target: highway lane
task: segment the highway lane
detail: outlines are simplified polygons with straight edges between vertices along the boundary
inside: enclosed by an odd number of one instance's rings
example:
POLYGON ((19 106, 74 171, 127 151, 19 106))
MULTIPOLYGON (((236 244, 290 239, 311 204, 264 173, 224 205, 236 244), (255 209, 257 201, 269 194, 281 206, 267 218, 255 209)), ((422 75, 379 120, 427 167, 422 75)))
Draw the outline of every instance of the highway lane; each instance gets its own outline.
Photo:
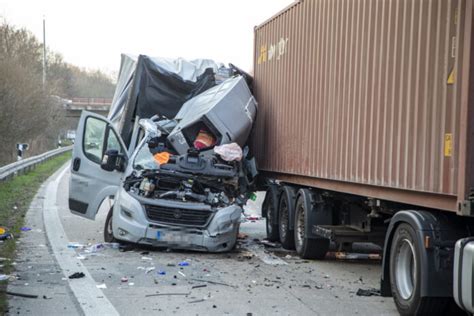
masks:
MULTIPOLYGON (((148 315, 158 313, 169 315, 265 315, 271 314, 286 315, 349 315, 360 314, 397 315, 396 309, 391 298, 356 296, 356 291, 360 288, 366 289, 379 287, 380 262, 308 261, 298 259, 292 251, 269 251, 255 241, 264 237, 264 221, 242 223, 241 231, 249 235, 233 252, 224 254, 213 254, 184 251, 171 251, 140 247, 124 252, 110 248, 91 254, 83 254, 78 250, 67 248, 68 242, 94 245, 103 241, 103 226, 109 205, 105 202, 95 221, 83 219, 70 213, 67 204, 69 171, 58 173, 41 188, 27 216, 27 222, 35 230, 25 234, 21 241, 18 264, 20 279, 13 282, 9 288, 13 290, 34 292, 40 294, 39 300, 14 297, 11 301, 11 312, 23 314, 92 314, 148 315), (83 272, 87 276, 82 279, 70 280, 65 277, 75 272, 83 272), (189 266, 179 267, 181 261, 189 262, 189 266)), ((248 212, 255 213, 259 211, 259 204, 248 206, 248 212)))

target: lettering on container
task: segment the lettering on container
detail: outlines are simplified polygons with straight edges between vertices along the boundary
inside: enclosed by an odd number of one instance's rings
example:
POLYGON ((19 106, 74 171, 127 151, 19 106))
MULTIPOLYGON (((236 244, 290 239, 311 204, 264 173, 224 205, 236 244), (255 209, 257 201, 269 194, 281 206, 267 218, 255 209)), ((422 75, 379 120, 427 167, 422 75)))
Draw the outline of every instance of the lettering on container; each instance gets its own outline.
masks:
POLYGON ((288 38, 286 38, 286 39, 282 37, 277 43, 272 43, 268 45, 263 43, 260 47, 260 52, 257 63, 260 64, 276 59, 276 60, 280 60, 281 57, 286 54, 287 48, 288 38))

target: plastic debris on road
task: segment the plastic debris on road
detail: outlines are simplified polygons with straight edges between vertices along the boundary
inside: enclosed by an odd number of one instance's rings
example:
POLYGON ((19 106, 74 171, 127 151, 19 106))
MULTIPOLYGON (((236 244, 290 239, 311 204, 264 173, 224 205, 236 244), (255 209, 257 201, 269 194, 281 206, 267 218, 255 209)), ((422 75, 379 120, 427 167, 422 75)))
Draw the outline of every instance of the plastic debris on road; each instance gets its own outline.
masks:
POLYGON ((157 274, 162 275, 166 275, 166 272, 162 270, 158 270, 157 274))
POLYGON ((0 240, 14 239, 12 238, 14 238, 12 234, 8 232, 5 231, 5 229, 3 229, 4 233, 2 234, 0 234, 0 240))
POLYGON ((8 280, 10 276, 9 275, 1 274, 0 275, 0 281, 3 281, 8 280))
POLYGON ((71 242, 68 244, 68 248, 77 249, 85 249, 86 252, 96 252, 101 251, 107 248, 115 249, 119 249, 120 245, 119 243, 99 243, 92 245, 91 244, 85 245, 75 242, 71 242))
POLYGON ((33 230, 32 229, 28 227, 21 227, 20 230, 24 232, 29 231, 33 230))
POLYGON ((270 242, 270 241, 263 239, 265 240, 261 240, 260 243, 261 244, 265 246, 271 247, 274 248, 276 248, 280 246, 274 242, 270 242))
POLYGON ((101 251, 105 249, 105 245, 101 243, 100 243, 93 245, 86 249, 85 252, 96 253, 96 252, 101 251))
POLYGON ((181 266, 189 266, 189 263, 185 261, 180 262, 178 265, 181 266))
POLYGON ((261 219, 261 217, 257 215, 249 215, 244 219, 251 221, 256 221, 261 219))
POLYGON ((99 289, 107 289, 107 287, 105 283, 101 284, 95 286, 99 289))
POLYGON ((145 273, 147 273, 147 274, 156 269, 154 268, 156 267, 148 267, 147 269, 146 267, 145 273))
POLYGON ((81 249, 85 247, 84 245, 76 242, 69 242, 67 246, 67 248, 74 249, 81 249))

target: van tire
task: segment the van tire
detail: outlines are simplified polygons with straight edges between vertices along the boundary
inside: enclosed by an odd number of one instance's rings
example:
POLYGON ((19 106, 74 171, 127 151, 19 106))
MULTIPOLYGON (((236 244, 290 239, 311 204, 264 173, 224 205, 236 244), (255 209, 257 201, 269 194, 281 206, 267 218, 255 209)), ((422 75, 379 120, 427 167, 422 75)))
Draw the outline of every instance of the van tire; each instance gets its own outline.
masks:
POLYGON ((117 239, 114 237, 113 232, 112 226, 113 212, 113 206, 112 206, 109 211, 106 218, 104 229, 104 241, 107 242, 117 242, 117 239))

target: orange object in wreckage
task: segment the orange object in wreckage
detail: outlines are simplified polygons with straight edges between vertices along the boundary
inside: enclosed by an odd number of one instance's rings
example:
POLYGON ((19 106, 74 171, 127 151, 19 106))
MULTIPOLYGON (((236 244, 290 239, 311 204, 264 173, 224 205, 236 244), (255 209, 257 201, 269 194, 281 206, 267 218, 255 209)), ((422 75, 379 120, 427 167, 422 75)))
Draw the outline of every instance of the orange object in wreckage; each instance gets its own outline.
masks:
POLYGON ((168 162, 170 158, 170 154, 167 152, 159 152, 161 153, 157 153, 153 156, 156 162, 161 165, 164 164, 168 163, 168 162))

